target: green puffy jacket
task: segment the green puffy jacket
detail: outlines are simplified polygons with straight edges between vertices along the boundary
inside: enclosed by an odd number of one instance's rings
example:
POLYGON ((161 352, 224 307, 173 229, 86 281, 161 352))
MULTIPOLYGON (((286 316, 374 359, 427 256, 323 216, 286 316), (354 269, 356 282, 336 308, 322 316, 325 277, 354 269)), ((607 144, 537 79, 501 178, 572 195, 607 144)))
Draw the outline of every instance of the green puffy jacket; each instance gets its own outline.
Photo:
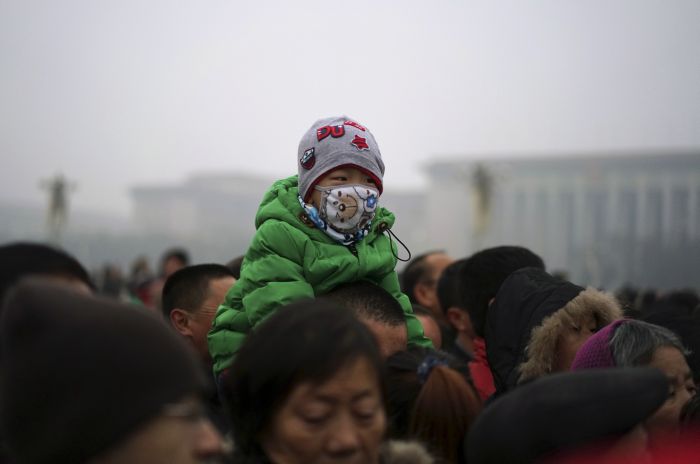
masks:
POLYGON ((326 293, 342 283, 365 280, 378 284, 398 299, 406 315, 409 343, 431 346, 430 340, 424 337, 422 326, 413 314, 409 298, 401 293, 395 268, 396 260, 391 247, 395 246, 383 232, 394 224, 394 215, 383 208, 377 208, 371 231, 353 250, 336 242, 312 224, 306 217, 298 201, 297 175, 274 183, 263 199, 255 219, 257 231, 246 254, 240 278, 228 293, 223 304, 219 307, 208 337, 209 348, 214 362, 215 376, 229 366, 249 331, 269 316, 279 307, 302 298, 326 293))

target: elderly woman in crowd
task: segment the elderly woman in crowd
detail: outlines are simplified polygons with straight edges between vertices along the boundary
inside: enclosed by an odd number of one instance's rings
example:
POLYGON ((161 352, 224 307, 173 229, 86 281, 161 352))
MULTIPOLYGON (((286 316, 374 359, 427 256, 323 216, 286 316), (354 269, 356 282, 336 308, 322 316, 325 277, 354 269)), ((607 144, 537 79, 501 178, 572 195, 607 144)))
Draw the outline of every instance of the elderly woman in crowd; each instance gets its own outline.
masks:
POLYGON ((655 367, 663 372, 669 380, 667 399, 645 423, 649 438, 652 448, 670 436, 677 435, 680 429, 680 418, 683 407, 697 393, 690 369, 685 358, 687 352, 676 335, 668 329, 641 321, 627 319, 614 322, 601 330, 589 339, 579 350, 572 365, 572 370, 596 368, 643 366, 655 367))
POLYGON ((402 462, 429 463, 433 461, 420 446, 393 447, 383 443, 387 422, 385 409, 386 393, 382 359, 372 334, 349 311, 330 302, 321 300, 308 300, 291 304, 277 312, 248 337, 224 381, 224 395, 231 418, 235 449, 234 462, 255 463, 391 463, 402 452, 402 462))

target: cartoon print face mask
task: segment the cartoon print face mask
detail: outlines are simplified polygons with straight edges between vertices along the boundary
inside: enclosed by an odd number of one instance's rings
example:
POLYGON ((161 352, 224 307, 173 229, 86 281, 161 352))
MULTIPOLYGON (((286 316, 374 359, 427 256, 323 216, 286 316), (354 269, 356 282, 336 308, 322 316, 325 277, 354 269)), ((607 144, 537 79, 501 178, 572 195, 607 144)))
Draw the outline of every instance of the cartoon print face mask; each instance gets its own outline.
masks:
POLYGON ((322 193, 319 211, 320 217, 333 229, 343 234, 353 235, 365 228, 374 217, 377 206, 378 190, 365 185, 339 185, 341 186, 325 187, 315 186, 315 189, 322 193))
POLYGON ((300 195, 298 199, 301 206, 314 225, 336 241, 345 245, 351 245, 360 241, 368 234, 371 228, 371 222, 374 217, 377 204, 378 190, 362 185, 342 185, 334 187, 315 187, 322 192, 321 205, 321 211, 311 204, 306 204, 300 195))

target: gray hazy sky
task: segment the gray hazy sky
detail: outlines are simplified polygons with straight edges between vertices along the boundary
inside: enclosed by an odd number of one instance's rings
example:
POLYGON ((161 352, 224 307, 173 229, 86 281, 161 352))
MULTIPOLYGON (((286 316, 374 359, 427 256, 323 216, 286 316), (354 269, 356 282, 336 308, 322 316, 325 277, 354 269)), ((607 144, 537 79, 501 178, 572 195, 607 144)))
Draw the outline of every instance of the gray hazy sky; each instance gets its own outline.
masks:
POLYGON ((378 1, 374 0, 269 2, 142 0, 0 0, 0 199, 11 201, 44 202, 38 181, 61 171, 79 184, 71 199, 74 207, 126 213, 129 209, 129 186, 179 181, 192 171, 240 171, 281 177, 296 172, 296 146, 303 132, 318 118, 344 112, 368 126, 377 138, 387 166, 386 188, 401 188, 424 183, 420 167, 432 159, 522 153, 553 154, 576 151, 649 148, 700 147, 700 0, 378 1))

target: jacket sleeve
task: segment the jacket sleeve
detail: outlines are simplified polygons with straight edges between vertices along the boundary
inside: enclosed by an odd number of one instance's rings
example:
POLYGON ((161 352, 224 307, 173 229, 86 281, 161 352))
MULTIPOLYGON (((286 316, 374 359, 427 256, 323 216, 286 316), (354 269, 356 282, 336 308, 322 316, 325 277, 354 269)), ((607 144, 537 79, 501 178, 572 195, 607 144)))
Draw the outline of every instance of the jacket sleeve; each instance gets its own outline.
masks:
POLYGON ((408 340, 408 345, 417 345, 430 348, 433 348, 431 340, 425 337, 422 325, 419 320, 415 317, 409 298, 401 292, 397 274, 396 271, 392 271, 383 278, 379 284, 382 287, 394 296, 400 303, 405 315, 406 321, 408 340))
POLYGON ((228 293, 223 304, 219 307, 208 337, 209 347, 214 364, 215 376, 230 365, 249 331, 274 313, 276 309, 288 303, 307 297, 314 297, 314 291, 305 279, 302 265, 307 237, 284 222, 268 220, 260 226, 246 254, 240 278, 228 293))

